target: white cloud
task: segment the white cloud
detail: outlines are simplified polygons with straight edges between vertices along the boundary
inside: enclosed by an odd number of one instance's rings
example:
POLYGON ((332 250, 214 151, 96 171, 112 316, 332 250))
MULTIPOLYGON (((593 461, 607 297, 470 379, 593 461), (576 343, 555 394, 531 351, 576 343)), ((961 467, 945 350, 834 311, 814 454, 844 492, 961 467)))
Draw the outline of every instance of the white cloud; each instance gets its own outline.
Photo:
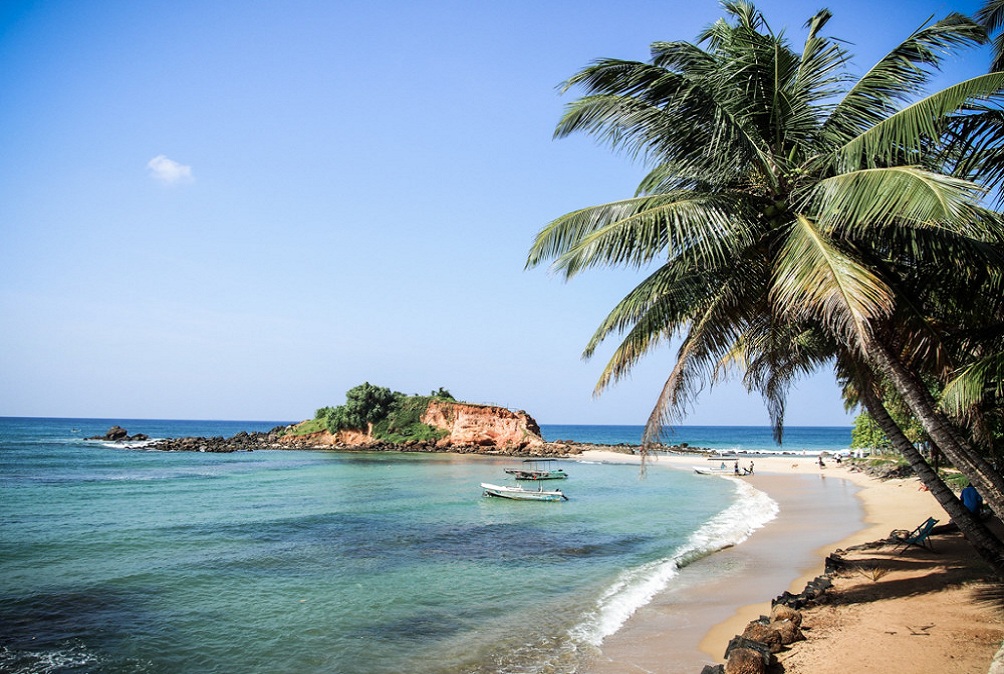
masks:
POLYGON ((153 178, 167 185, 189 182, 194 180, 191 167, 174 161, 162 154, 151 159, 147 164, 147 166, 153 178))

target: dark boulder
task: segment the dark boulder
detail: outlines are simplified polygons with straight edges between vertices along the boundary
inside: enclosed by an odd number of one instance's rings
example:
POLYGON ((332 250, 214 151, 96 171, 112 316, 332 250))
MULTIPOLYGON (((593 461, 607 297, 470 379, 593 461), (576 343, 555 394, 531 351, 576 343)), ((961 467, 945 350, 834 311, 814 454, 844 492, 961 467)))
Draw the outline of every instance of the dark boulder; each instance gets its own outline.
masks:
POLYGON ((781 651, 782 641, 782 637, 780 632, 772 625, 765 625, 757 621, 751 621, 742 634, 742 638, 757 642, 766 645, 772 654, 781 651))
POLYGON ((724 669, 724 674, 766 674, 769 665, 764 660, 761 655, 757 650, 748 648, 737 648, 732 650, 726 663, 724 669))
POLYGON ((127 430, 117 425, 114 425, 103 435, 86 438, 88 440, 93 440, 119 442, 128 440, 130 439, 127 430))
POLYGON ((765 667, 769 665, 771 661, 772 655, 770 647, 766 644, 739 636, 735 636, 729 643, 726 650, 725 655, 727 659, 731 657, 732 653, 737 650, 747 650, 755 652, 763 662, 765 667))

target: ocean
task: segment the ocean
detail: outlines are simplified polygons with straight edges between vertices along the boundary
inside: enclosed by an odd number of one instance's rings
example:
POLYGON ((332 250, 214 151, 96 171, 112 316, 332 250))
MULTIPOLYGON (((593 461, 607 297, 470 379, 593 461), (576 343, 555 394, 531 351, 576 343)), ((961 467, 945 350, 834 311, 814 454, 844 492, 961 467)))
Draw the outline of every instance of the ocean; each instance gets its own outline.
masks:
MULTIPOLYGON (((169 453, 86 440, 116 424, 151 437, 211 436, 270 429, 282 422, 0 418, 0 672, 23 673, 394 673, 585 672, 604 641, 691 562, 738 543, 776 516, 777 504, 742 481, 702 478, 683 471, 564 460, 570 478, 560 484, 570 500, 556 503, 513 502, 482 497, 480 482, 503 482, 512 460, 485 456, 277 450, 229 454, 169 453)), ((723 450, 776 451, 764 428, 681 427, 673 441, 723 450)), ((639 426, 543 426, 544 438, 604 444, 638 443, 639 426)), ((850 428, 787 429, 785 449, 814 452, 847 448, 850 428)))

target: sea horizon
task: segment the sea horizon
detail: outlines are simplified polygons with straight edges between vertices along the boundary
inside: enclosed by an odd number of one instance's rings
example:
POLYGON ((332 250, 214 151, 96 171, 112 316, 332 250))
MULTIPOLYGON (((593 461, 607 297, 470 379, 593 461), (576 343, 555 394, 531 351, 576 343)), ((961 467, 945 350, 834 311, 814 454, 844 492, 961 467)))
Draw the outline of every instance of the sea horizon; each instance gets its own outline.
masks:
MULTIPOLYGON (((187 417, 154 417, 100 416, 96 417, 78 416, 44 415, 0 414, 0 419, 30 419, 120 421, 170 421, 203 422, 245 423, 260 424, 269 423, 279 425, 283 425, 300 423, 309 419, 287 420, 280 419, 222 418, 207 417, 203 418, 187 417)), ((627 428, 644 428, 645 424, 630 424, 616 423, 612 424, 551 422, 545 423, 537 421, 541 427, 570 426, 578 426, 593 427, 597 426, 627 428)), ((677 428, 712 427, 719 428, 770 428, 770 425, 744 424, 680 424, 672 427, 677 428)), ((810 425, 786 425, 785 428, 817 428, 852 429, 853 425, 808 424, 810 425)))
MULTIPOLYGON (((785 426, 782 445, 775 443, 770 425, 676 425, 663 431, 662 444, 669 446, 684 445, 691 448, 727 452, 762 453, 797 453, 812 454, 849 450, 852 426, 785 426)), ((121 425, 132 434, 142 433, 154 438, 188 436, 231 436, 241 432, 262 432, 303 421, 265 420, 179 419, 111 417, 34 417, 0 416, 0 419, 46 421, 79 425, 79 431, 86 437, 102 434, 112 425, 121 425)), ((617 446, 640 446, 644 426, 629 424, 539 424, 545 442, 571 441, 576 443, 617 446)))

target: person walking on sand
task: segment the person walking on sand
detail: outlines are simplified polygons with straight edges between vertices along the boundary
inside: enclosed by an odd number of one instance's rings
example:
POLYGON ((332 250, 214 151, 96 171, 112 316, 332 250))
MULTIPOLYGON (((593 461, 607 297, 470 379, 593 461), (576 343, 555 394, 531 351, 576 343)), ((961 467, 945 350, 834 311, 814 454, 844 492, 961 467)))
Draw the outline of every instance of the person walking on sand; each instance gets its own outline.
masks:
POLYGON ((748 472, 749 476, 754 474, 754 464, 752 460, 751 460, 749 465, 748 472))

